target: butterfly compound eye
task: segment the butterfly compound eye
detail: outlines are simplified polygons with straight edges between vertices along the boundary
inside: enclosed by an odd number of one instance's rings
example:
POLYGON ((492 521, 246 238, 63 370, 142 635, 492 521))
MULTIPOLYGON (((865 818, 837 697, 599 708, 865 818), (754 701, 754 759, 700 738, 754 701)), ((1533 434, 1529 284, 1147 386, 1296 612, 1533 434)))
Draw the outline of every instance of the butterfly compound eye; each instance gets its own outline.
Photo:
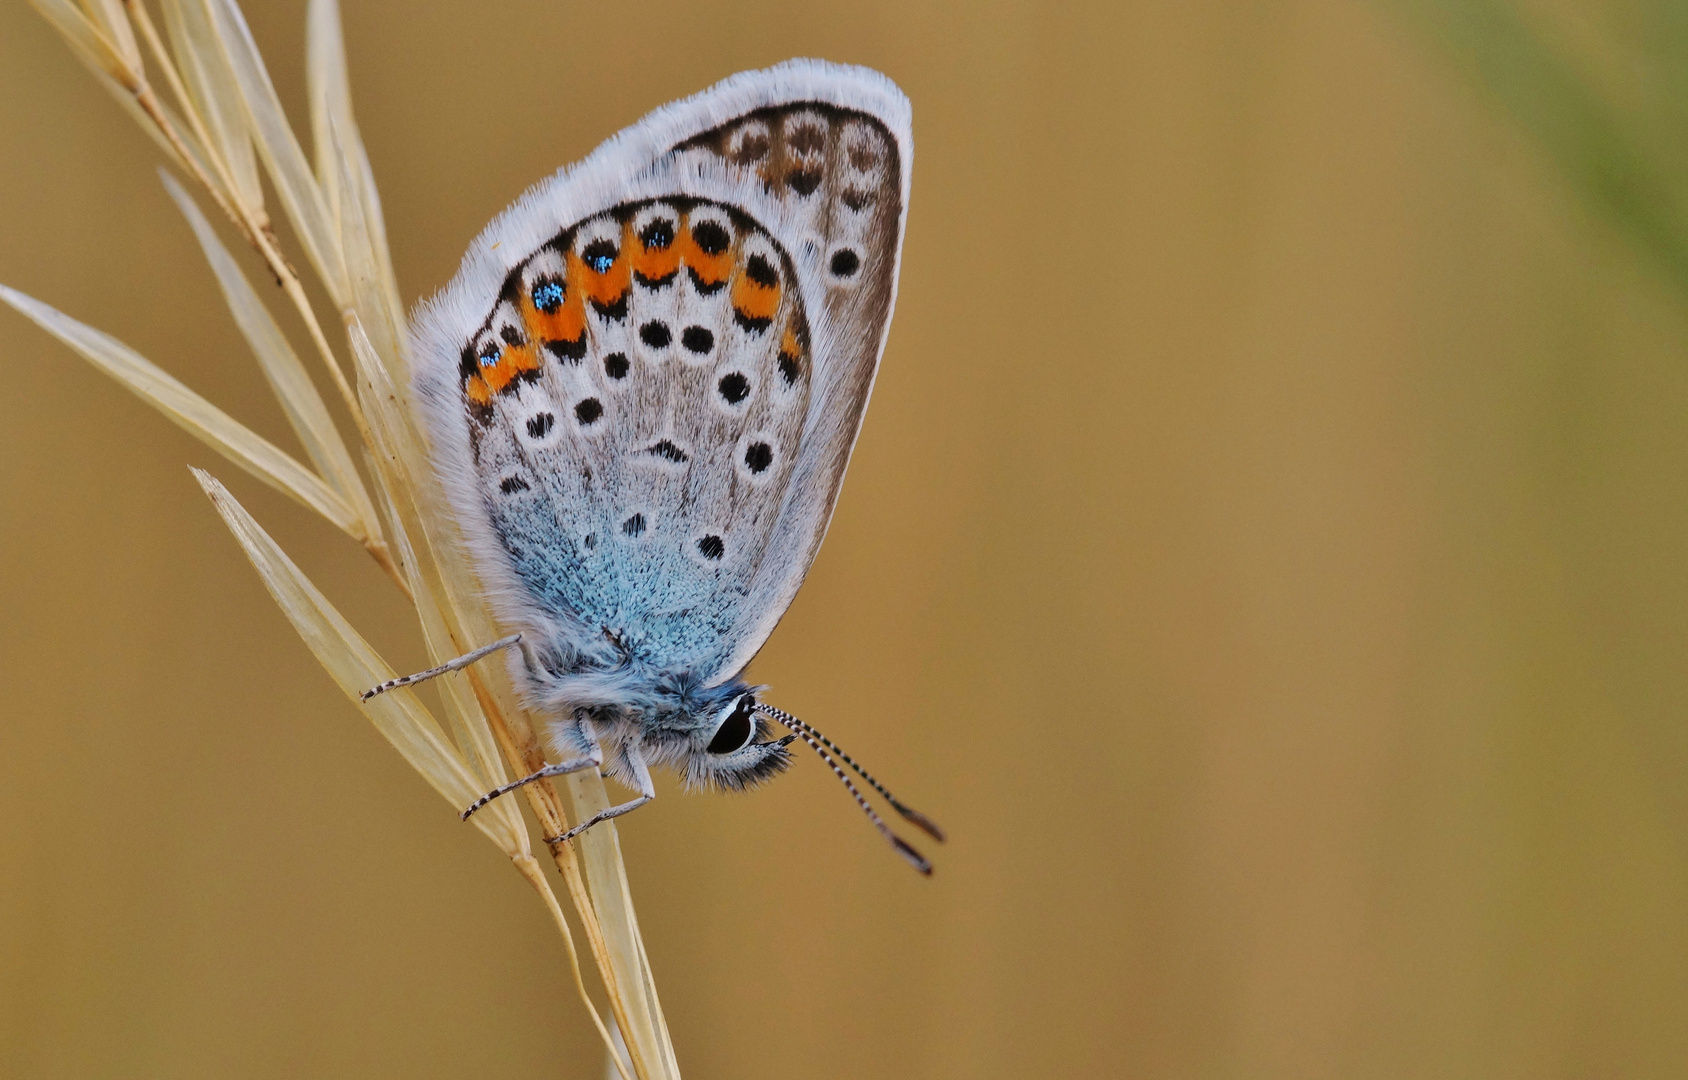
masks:
POLYGON ((755 731, 755 725, 752 718, 752 708, 756 702, 751 694, 740 695, 727 710, 707 748, 708 752, 715 755, 724 755, 738 751, 750 743, 755 731))

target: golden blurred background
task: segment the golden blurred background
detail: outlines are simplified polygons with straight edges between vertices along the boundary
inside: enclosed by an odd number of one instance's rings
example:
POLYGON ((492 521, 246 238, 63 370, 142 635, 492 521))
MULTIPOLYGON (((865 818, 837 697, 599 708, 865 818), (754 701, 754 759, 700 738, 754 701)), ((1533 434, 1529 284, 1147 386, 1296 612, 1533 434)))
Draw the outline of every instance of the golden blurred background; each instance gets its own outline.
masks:
MULTIPOLYGON (((1688 1075, 1688 290, 1678 201, 1688 196, 1688 26, 1678 5, 1644 2, 934 3, 346 2, 353 89, 408 301, 442 286, 478 228, 524 188, 651 109, 736 71, 806 54, 881 68, 914 100, 917 154, 899 314, 839 512, 806 588, 753 669, 779 704, 821 726, 952 833, 928 882, 891 854, 814 760, 752 797, 665 795, 621 827, 648 950, 688 1077, 1664 1077, 1688 1075)), ((215 471, 398 667, 423 666, 408 610, 353 544, 218 458, 19 317, 0 313, 0 680, 0 1076, 25 1078, 602 1076, 603 1060, 543 911, 497 851, 457 821, 318 670, 185 470, 215 471)), ((157 151, 25 4, 0 5, 0 279, 120 338, 283 446, 295 446, 184 225, 156 180, 157 151)), ((303 0, 245 7, 284 99, 303 127, 303 0)))

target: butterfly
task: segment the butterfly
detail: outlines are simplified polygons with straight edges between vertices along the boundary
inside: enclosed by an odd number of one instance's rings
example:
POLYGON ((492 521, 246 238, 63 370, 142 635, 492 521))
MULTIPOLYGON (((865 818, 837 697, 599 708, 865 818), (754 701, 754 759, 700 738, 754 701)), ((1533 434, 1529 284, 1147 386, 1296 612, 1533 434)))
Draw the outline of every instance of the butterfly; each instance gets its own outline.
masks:
POLYGON ((513 634, 430 671, 381 685, 365 696, 455 669, 505 648, 526 703, 549 720, 549 747, 563 760, 489 793, 463 813, 537 778, 597 767, 639 794, 550 839, 558 843, 654 799, 651 768, 672 767, 688 785, 743 790, 788 768, 791 742, 801 739, 831 767, 883 835, 924 874, 932 865, 888 827, 844 770, 846 764, 902 816, 940 841, 941 829, 900 801, 815 728, 761 700, 767 688, 746 683, 743 673, 793 599, 823 539, 863 417, 892 316, 908 202, 912 144, 910 102, 887 77, 865 68, 796 60, 731 77, 704 92, 659 109, 525 194, 476 237, 450 285, 418 308, 410 328, 417 405, 452 512, 495 615, 513 634))

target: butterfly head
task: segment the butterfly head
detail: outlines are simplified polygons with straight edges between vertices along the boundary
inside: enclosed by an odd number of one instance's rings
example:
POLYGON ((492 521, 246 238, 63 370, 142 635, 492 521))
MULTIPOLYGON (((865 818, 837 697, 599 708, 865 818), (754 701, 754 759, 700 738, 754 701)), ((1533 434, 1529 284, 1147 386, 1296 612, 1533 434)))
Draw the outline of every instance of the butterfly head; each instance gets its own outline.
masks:
POLYGON ((792 761, 787 747, 796 736, 775 737, 775 729, 758 710, 755 689, 736 683, 709 709, 695 715, 699 722, 687 735, 684 742, 669 749, 688 786, 741 790, 753 787, 785 770, 792 761))

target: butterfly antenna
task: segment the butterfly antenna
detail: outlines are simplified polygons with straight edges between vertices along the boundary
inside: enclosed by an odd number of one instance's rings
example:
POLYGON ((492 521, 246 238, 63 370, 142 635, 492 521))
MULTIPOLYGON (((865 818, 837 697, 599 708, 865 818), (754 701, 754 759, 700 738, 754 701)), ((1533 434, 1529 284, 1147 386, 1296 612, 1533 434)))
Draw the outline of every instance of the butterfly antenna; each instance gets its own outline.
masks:
POLYGON ((832 758, 815 738, 800 729, 796 735, 802 738, 828 765, 853 796, 861 809, 889 843, 923 875, 930 876, 932 872, 932 864, 917 850, 895 833, 872 807, 839 764, 832 758))
POLYGON ((844 751, 811 725, 775 707, 759 702, 753 708, 770 716, 787 728, 804 735, 807 741, 817 741, 850 766, 874 790, 905 819, 938 841, 943 843, 947 838, 942 828, 925 815, 904 804, 844 751))

